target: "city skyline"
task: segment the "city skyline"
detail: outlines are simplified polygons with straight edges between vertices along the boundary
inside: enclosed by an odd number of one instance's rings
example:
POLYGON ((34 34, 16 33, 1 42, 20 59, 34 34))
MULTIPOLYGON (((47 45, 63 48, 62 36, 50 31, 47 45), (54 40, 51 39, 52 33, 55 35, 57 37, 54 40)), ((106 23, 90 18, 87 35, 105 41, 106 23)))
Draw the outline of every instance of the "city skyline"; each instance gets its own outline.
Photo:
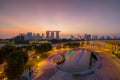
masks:
POLYGON ((16 35, 20 33, 25 33, 29 32, 38 33, 43 33, 48 30, 58 30, 62 31, 61 34, 61 36, 65 35, 78 34, 86 34, 84 33, 91 34, 113 34, 120 33, 119 31, 120 29, 120 5, 120 1, 118 0, 68 0, 43 0, 10 0, 12 1, 6 0, 0 0, 0 39, 3 38, 8 38, 16 35))
POLYGON ((44 33, 39 34, 41 33, 34 33, 30 32, 24 33, 20 33, 10 38, 5 38, 8 39, 13 39, 17 37, 23 36, 25 40, 44 40, 45 39, 49 40, 58 39, 56 40, 65 39, 80 39, 78 40, 82 39, 80 40, 85 39, 91 40, 92 38, 92 40, 103 39, 120 39, 120 34, 111 34, 103 35, 89 34, 69 34, 65 36, 60 36, 61 31, 56 31, 58 30, 52 31, 49 30, 44 33))

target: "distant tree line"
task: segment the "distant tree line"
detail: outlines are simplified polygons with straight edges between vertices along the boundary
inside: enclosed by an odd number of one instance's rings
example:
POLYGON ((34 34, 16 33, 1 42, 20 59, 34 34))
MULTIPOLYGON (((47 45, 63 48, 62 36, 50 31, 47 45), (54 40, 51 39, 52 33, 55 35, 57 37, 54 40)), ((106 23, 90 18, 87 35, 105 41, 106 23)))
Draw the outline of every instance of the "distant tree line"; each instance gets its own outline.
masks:
POLYGON ((58 39, 60 40, 55 39, 49 40, 51 43, 55 44, 59 43, 72 42, 78 41, 82 41, 84 40, 79 40, 67 39, 63 38, 65 39, 58 39))
POLYGON ((63 45, 64 48, 67 47, 73 48, 81 46, 80 45, 80 43, 78 42, 74 42, 70 43, 67 43, 63 45))
POLYGON ((23 36, 17 36, 13 39, 15 44, 29 44, 29 40, 25 40, 25 37, 23 36))
POLYGON ((52 49, 52 45, 49 43, 41 43, 40 45, 36 46, 35 47, 36 53, 46 52, 51 50, 52 49))

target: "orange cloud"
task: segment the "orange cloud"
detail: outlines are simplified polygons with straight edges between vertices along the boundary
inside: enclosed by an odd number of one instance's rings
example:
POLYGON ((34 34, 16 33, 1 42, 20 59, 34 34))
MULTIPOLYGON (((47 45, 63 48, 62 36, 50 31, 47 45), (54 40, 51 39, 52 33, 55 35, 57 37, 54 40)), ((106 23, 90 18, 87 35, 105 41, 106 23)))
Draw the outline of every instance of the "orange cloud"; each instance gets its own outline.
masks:
MULTIPOLYGON (((39 26, 35 24, 29 23, 29 24, 28 23, 23 23, 10 17, 7 17, 7 16, 0 16, 0 20, 1 20, 7 23, 9 23, 15 26, 15 29, 14 30, 16 30, 20 33, 22 32, 23 33, 23 32, 35 32, 35 33, 40 33, 44 31, 41 26, 39 26)), ((10 28, 12 28, 11 25, 10 26, 6 26, 6 28, 10 32, 9 30, 10 30, 10 28), (8 27, 9 27, 9 28, 8 27), (8 29, 7 28, 8 28, 8 29)), ((1 28, 1 27, 0 28, 1 28)))

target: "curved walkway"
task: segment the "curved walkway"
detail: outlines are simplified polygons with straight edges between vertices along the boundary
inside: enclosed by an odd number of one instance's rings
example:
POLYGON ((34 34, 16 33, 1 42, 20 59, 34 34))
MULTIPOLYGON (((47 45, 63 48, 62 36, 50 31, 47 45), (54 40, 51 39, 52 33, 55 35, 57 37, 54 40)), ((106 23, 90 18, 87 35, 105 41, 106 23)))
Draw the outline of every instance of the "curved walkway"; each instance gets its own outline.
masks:
POLYGON ((101 65, 97 71, 96 71, 98 79, 99 80, 120 80, 120 60, 117 58, 115 58, 117 57, 109 53, 99 52, 98 53, 98 54, 101 58, 101 60, 100 60, 102 64, 101 65))
POLYGON ((46 64, 40 63, 42 65, 40 70, 38 74, 33 80, 96 80, 97 77, 97 80, 120 80, 120 59, 116 58, 117 57, 109 53, 99 52, 97 52, 97 56, 101 57, 100 58, 99 61, 101 62, 101 66, 99 66, 95 73, 96 74, 90 74, 92 75, 85 77, 87 76, 82 77, 78 79, 79 78, 73 79, 75 78, 71 77, 69 73, 61 72, 63 71, 57 70, 57 68, 55 66, 50 63, 50 60, 54 55, 48 58, 44 61, 45 63, 46 64))

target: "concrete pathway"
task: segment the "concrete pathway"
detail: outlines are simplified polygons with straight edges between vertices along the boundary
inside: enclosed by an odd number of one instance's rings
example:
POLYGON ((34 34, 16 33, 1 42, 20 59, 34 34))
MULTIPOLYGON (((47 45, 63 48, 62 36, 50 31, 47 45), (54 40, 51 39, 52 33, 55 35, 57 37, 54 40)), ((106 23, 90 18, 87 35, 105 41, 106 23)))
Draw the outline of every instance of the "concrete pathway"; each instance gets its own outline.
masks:
POLYGON ((57 67, 51 63, 51 60, 54 55, 50 55, 48 58, 38 64, 39 68, 39 72, 37 74, 33 79, 34 80, 49 80, 57 71, 57 67))
POLYGON ((102 64, 100 68, 96 71, 98 79, 99 80, 120 80, 120 63, 118 62, 118 58, 117 58, 113 55, 109 53, 106 53, 100 52, 97 54, 101 56, 101 60, 102 64))
POLYGON ((77 50, 79 51, 71 51, 64 57, 66 57, 66 61, 60 66, 58 70, 55 74, 56 75, 54 75, 49 79, 52 80, 96 80, 96 74, 95 73, 87 75, 82 76, 74 77, 74 73, 77 72, 79 73, 80 71, 87 70, 89 67, 90 53, 85 50, 86 51, 82 50, 77 50))
POLYGON ((52 76, 49 80, 98 80, 96 78, 96 74, 93 73, 93 74, 83 76, 73 77, 73 73, 70 73, 64 72, 60 70, 58 70, 56 74, 52 76))
POLYGON ((26 70, 24 74, 22 75, 28 79, 26 80, 32 80, 35 75, 34 74, 33 72, 30 77, 29 72, 29 70, 26 70))
POLYGON ((42 63, 40 63, 41 65, 39 72, 35 78, 32 80, 120 80, 120 59, 117 58, 113 55, 109 53, 98 52, 97 55, 101 58, 100 61, 102 63, 100 67, 99 66, 95 73, 91 74, 87 76, 77 77, 79 78, 74 78, 71 73, 68 73, 64 71, 58 70, 55 66, 50 63, 50 60, 54 55, 51 57, 50 57, 47 59, 42 63))

